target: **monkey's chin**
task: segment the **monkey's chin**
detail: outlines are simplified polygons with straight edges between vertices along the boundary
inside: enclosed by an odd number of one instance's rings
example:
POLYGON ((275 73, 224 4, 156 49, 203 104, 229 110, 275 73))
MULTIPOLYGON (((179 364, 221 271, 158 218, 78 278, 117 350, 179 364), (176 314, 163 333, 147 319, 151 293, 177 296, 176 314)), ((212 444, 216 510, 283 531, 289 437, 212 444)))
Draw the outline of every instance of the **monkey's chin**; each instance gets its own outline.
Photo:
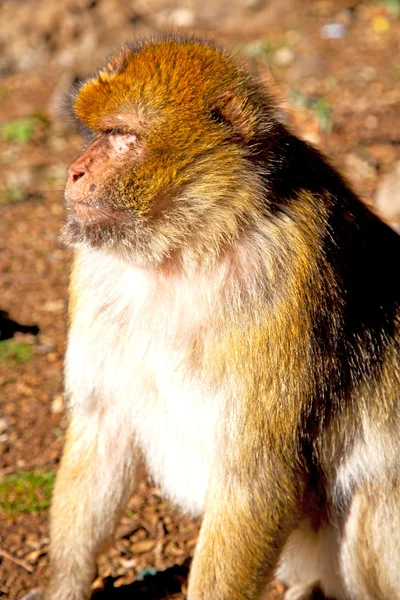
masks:
MULTIPOLYGON (((76 211, 68 215, 67 220, 61 232, 61 241, 67 245, 72 247, 91 246, 96 248, 107 247, 109 248, 114 247, 121 243, 123 238, 122 229, 115 218, 110 218, 110 213, 106 214, 100 209, 93 209, 97 212, 91 215, 92 218, 79 219, 76 215, 76 211)), ((85 209, 84 208, 86 217, 90 213, 85 209)))
POLYGON ((154 245, 151 243, 152 237, 150 232, 132 216, 125 217, 123 224, 119 221, 105 221, 101 223, 94 221, 85 223, 75 218, 74 214, 69 214, 61 233, 61 241, 68 246, 79 249, 92 248, 112 253, 125 262, 144 268, 153 268, 161 265, 170 255, 168 247, 164 247, 158 243, 154 245))
POLYGON ((160 261, 160 257, 148 245, 145 241, 149 236, 144 233, 135 218, 130 215, 125 215, 124 219, 119 219, 80 221, 72 212, 68 217, 61 233, 61 241, 68 246, 76 248, 93 248, 106 250, 116 254, 131 263, 143 266, 149 266, 160 261))

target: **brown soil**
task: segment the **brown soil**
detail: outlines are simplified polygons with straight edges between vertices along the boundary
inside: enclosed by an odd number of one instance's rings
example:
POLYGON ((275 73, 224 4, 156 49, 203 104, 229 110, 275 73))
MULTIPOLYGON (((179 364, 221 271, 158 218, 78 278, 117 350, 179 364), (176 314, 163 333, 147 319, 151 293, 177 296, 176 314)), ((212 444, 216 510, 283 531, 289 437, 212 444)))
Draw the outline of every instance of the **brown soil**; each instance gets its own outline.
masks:
MULTIPOLYGON (((173 29, 215 36, 253 56, 263 73, 270 69, 285 102, 288 117, 298 132, 326 152, 367 202, 372 204, 380 183, 400 159, 400 21, 389 8, 390 2, 264 0, 192 0, 176 3, 166 0, 127 2, 120 0, 4 0, 0 5, 0 126, 20 117, 34 117, 34 132, 26 143, 0 139, 0 307, 19 323, 39 325, 40 335, 17 334, 16 339, 32 346, 31 360, 18 365, 11 359, 0 363, 0 476, 36 469, 55 470, 61 454, 66 425, 62 394, 62 362, 65 345, 67 293, 70 252, 57 239, 64 216, 62 197, 65 167, 79 152, 80 140, 56 111, 72 79, 89 73, 104 60, 104 56, 123 41, 156 32, 173 29), (343 38, 324 40, 322 27, 331 23, 340 24, 343 38)), ((183 598, 189 558, 193 555, 199 523, 177 513, 145 479, 131 501, 111 550, 101 558, 95 588, 105 587, 99 598, 132 596, 149 599, 183 598), (148 577, 134 581, 148 571, 148 577)), ((32 587, 45 585, 48 577, 48 530, 46 513, 22 513, 12 518, 0 513, 0 595, 14 600, 32 587)), ((278 583, 272 587, 267 599, 282 598, 278 583)))

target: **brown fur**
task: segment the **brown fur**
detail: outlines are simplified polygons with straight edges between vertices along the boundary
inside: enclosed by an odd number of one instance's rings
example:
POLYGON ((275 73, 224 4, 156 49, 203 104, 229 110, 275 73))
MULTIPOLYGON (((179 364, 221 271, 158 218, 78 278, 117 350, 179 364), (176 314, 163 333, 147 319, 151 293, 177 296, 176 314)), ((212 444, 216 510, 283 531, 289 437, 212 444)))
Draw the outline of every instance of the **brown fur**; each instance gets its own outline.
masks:
POLYGON ((276 568, 289 587, 288 598, 315 598, 323 593, 342 600, 400 598, 399 579, 381 546, 389 544, 396 564, 400 559, 397 531, 390 541, 387 509, 397 523, 400 510, 395 473, 399 448, 399 281, 389 265, 400 258, 399 238, 368 211, 317 151, 295 137, 277 119, 273 99, 248 72, 212 45, 172 37, 125 47, 94 77, 83 84, 74 99, 73 112, 95 135, 95 141, 71 166, 65 197, 71 212, 63 237, 77 248, 71 287, 71 327, 66 367, 67 391, 71 399, 71 425, 52 504, 52 577, 47 600, 81 600, 89 594, 96 556, 109 540, 128 495, 134 488, 138 464, 144 457, 154 478, 188 510, 205 512, 189 583, 189 600, 258 600, 276 568), (203 475, 207 482, 203 506, 201 484, 203 475), (175 482, 181 468, 182 487, 175 482), (383 532, 376 525, 382 515, 383 532), (186 464, 186 454, 197 467, 186 464), (162 447, 164 433, 170 441, 162 447))

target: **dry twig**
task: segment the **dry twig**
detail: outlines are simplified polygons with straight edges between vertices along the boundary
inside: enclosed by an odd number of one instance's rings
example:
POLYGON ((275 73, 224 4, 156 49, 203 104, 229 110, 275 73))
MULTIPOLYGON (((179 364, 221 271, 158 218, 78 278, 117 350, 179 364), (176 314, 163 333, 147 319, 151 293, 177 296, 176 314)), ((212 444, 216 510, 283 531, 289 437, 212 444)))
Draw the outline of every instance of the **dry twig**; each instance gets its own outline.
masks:
POLYGON ((0 549, 0 556, 5 558, 11 561, 20 566, 30 573, 34 572, 34 568, 28 563, 24 560, 17 557, 16 557, 6 550, 1 548, 0 549))

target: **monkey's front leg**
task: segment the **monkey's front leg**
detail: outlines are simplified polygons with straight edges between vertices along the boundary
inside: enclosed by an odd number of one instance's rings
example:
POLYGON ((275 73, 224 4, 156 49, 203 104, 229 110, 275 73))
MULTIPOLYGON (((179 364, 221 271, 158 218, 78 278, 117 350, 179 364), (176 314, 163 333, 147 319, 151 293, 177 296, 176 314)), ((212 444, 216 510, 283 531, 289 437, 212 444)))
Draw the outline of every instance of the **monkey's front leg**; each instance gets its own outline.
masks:
POLYGON ((289 486, 282 485, 279 491, 276 483, 271 486, 276 491, 260 486, 260 481, 242 483, 221 479, 218 484, 214 481, 208 496, 208 502, 190 575, 188 600, 259 600, 262 596, 266 583, 272 578, 281 551, 291 529, 294 519, 294 496, 289 486))
POLYGON ((72 416, 60 468, 57 477, 51 507, 51 531, 50 556, 52 573, 49 587, 45 594, 46 600, 82 600, 90 596, 90 586, 96 572, 96 557, 111 540, 122 511, 136 484, 138 460, 135 456, 133 435, 125 418, 118 418, 116 408, 112 413, 87 414, 84 410, 75 411, 72 416))

